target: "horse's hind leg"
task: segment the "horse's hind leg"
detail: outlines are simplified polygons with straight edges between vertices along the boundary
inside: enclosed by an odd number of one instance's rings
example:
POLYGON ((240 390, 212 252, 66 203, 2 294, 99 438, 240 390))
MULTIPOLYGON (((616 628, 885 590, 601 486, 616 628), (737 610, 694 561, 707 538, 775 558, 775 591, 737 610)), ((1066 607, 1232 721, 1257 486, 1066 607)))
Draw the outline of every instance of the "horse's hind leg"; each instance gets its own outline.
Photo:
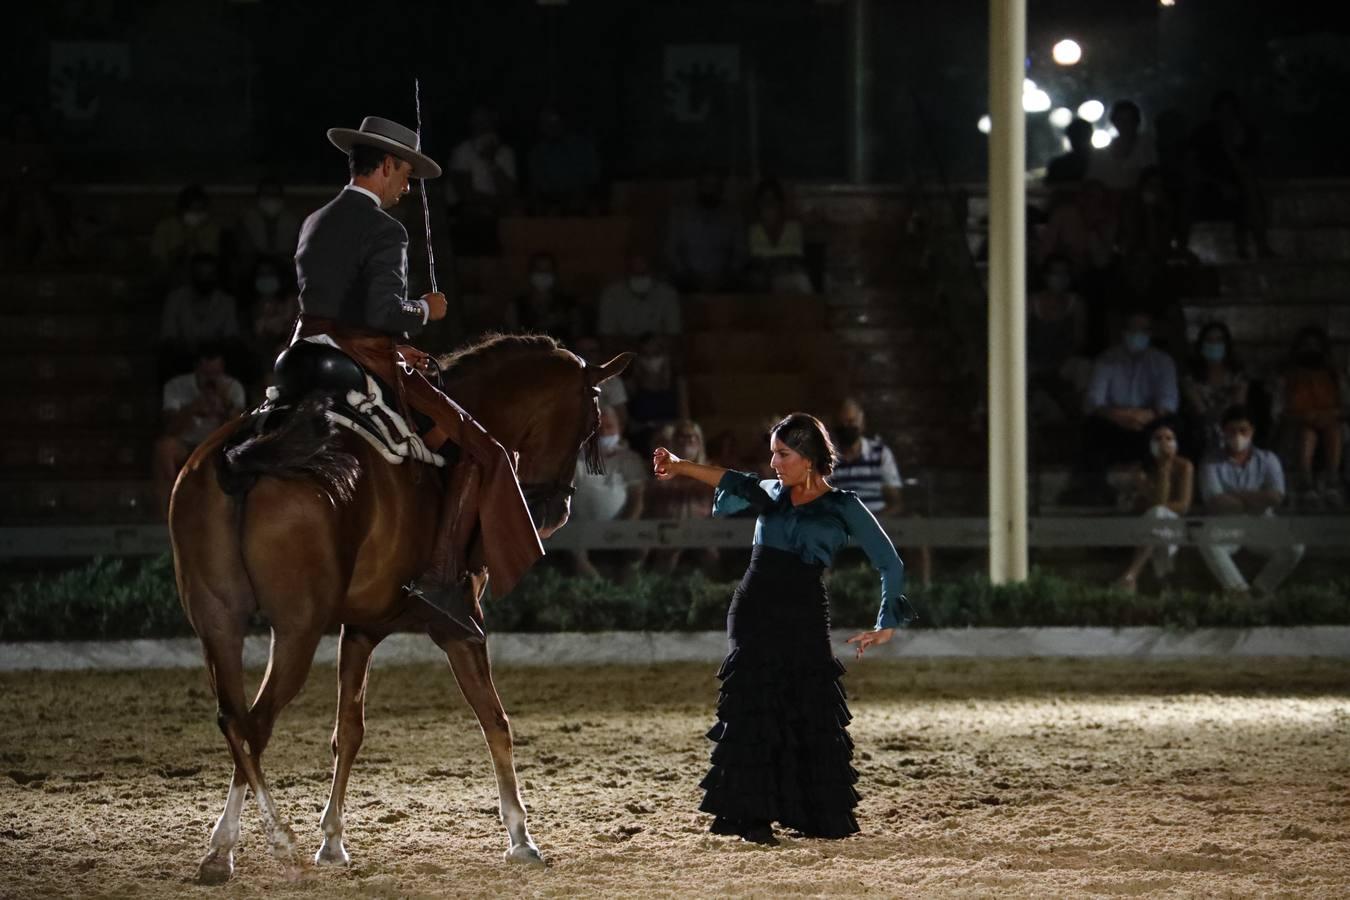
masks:
POLYGON ((338 707, 332 742, 334 761, 333 780, 329 798, 321 818, 324 840, 313 861, 321 865, 349 865, 350 858, 343 844, 345 793, 352 765, 362 743, 364 734, 364 709, 370 664, 373 652, 383 636, 344 627, 341 635, 338 663, 338 707))
POLYGON ((240 765, 240 750, 227 722, 246 715, 243 687, 242 658, 243 635, 241 626, 238 634, 223 634, 211 631, 202 641, 211 685, 217 696, 218 709, 217 718, 235 763, 225 807, 211 833, 208 852, 199 863, 198 880, 203 883, 214 884, 228 881, 234 870, 233 849, 239 839, 241 814, 248 782, 244 767, 240 765))
POLYGON ((465 641, 457 634, 441 633, 439 629, 433 629, 431 636, 446 653, 460 689, 477 717, 489 748, 499 789, 501 817, 508 833, 509 843, 506 859, 543 865, 543 858, 528 832, 525 807, 520 794, 514 763, 510 725, 492 680, 486 643, 465 641))

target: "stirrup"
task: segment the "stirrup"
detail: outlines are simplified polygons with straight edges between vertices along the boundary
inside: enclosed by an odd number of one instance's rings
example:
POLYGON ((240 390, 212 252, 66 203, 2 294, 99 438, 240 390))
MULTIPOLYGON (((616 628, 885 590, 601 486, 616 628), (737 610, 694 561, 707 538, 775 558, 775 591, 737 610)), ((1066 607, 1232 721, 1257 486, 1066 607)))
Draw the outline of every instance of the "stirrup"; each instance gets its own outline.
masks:
POLYGON ((420 600, 446 617, 463 632, 466 639, 473 643, 484 643, 486 639, 485 633, 472 614, 472 608, 468 600, 468 592, 462 581, 451 584, 431 584, 423 585, 420 580, 407 585, 403 588, 410 598, 420 600))

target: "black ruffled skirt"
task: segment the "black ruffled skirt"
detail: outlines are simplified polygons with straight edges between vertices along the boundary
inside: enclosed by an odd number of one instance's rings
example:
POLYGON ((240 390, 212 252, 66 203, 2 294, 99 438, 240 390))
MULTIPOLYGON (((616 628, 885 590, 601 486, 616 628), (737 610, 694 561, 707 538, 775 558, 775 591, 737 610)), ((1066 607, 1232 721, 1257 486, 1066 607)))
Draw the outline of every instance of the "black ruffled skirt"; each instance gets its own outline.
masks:
POLYGON ((718 673, 721 684, 716 723, 706 736, 716 742, 709 773, 700 784, 706 793, 700 809, 732 822, 774 822, 812 837, 840 838, 860 831, 853 811, 860 798, 854 787, 858 774, 851 764, 853 745, 846 728, 851 719, 840 678, 846 670, 834 656, 830 644, 828 601, 821 567, 807 564, 794 554, 757 545, 745 575, 734 594, 728 615, 729 652, 718 673))

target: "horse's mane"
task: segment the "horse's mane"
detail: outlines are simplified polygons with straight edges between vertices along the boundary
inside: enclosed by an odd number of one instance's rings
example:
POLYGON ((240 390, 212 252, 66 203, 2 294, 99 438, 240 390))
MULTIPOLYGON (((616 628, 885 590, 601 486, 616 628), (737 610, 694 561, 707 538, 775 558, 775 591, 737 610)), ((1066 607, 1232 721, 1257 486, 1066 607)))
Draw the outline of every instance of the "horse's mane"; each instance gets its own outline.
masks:
POLYGON ((494 333, 486 335, 470 344, 443 357, 440 363, 446 376, 459 379, 483 374, 513 361, 520 356, 534 353, 565 350, 562 344, 552 337, 544 334, 494 333))

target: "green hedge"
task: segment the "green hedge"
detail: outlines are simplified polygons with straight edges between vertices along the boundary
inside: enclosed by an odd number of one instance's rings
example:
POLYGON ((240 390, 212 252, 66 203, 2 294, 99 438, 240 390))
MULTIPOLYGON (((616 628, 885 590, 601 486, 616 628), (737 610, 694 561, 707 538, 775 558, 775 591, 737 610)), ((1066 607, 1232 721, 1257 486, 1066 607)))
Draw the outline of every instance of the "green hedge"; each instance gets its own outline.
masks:
MULTIPOLYGON (((1134 595, 1037 571, 1025 584, 994 586, 981 576, 942 581, 911 595, 922 628, 1088 626, 1236 627, 1350 624, 1350 579, 1287 588, 1277 598, 1233 597, 1186 590, 1134 595)), ((168 555, 136 563, 102 558, 75 570, 9 585, 0 596, 0 640, 56 640, 185 636, 191 633, 177 600, 171 562, 168 555)), ((510 599, 486 604, 489 630, 534 632, 627 630, 648 631, 693 631, 721 629, 734 582, 715 582, 698 573, 671 576, 640 573, 622 584, 568 576, 542 566, 530 573, 510 599)), ((868 568, 838 569, 830 579, 833 621, 841 628, 870 625, 875 619, 879 592, 878 577, 868 568)))

